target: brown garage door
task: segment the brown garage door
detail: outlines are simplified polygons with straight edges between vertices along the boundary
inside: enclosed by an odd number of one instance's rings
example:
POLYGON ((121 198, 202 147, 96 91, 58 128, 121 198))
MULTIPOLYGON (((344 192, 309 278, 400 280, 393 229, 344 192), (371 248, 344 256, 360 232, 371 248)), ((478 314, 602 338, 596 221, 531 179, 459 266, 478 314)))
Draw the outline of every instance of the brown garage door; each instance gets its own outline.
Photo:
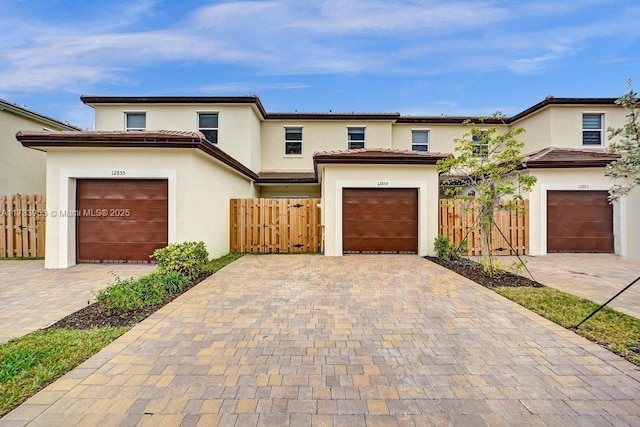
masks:
POLYGON ((609 253, 613 252, 613 210, 607 199, 608 191, 547 191, 547 252, 596 252, 609 253))
POLYGON ((418 204, 417 189, 379 189, 345 188, 343 192, 343 253, 417 253, 418 247, 418 204))
POLYGON ((168 241, 168 185, 166 180, 152 180, 86 179, 77 181, 77 262, 150 262, 149 256, 156 249, 166 246, 168 241))

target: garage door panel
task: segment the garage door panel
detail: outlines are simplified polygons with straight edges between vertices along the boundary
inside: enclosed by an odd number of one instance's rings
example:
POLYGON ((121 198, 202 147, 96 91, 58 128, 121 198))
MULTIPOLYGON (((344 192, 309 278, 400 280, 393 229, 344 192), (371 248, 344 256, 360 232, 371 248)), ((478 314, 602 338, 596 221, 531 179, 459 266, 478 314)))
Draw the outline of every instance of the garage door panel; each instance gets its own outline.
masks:
POLYGON ((156 249, 168 245, 168 185, 166 180, 89 180, 78 180, 77 195, 77 207, 79 214, 77 218, 77 257, 79 262, 108 262, 112 261, 125 262, 150 262, 149 256, 156 249))
POLYGON ((417 189, 343 189, 343 252, 348 253, 417 253, 418 241, 418 220, 417 189))
POLYGON ((381 220, 377 221, 366 221, 348 222, 348 236, 356 236, 375 235, 381 237, 408 236, 413 237, 416 235, 417 229, 408 226, 403 221, 390 221, 381 220))
POLYGON ((84 251, 84 258, 83 262, 148 262, 151 260, 150 255, 152 255, 156 248, 154 243, 147 243, 149 242, 132 247, 130 244, 122 243, 106 243, 99 245, 93 245, 84 251), (111 254, 111 257, 104 254, 111 254), (146 254, 142 258, 141 254, 146 254))
POLYGON ((104 180, 80 180, 86 183, 90 181, 92 184, 85 184, 83 199, 114 200, 166 200, 166 191, 153 181, 167 182, 163 180, 135 180, 139 182, 132 183, 133 180, 108 179, 104 180))
POLYGON ((547 252, 600 252, 609 253, 613 252, 613 208, 608 202, 608 191, 548 191, 547 196, 547 252))
POLYGON ((415 254, 416 250, 412 248, 415 243, 415 238, 396 238, 393 241, 387 238, 354 238, 352 241, 352 246, 360 249, 356 250, 350 250, 344 249, 344 253, 375 253, 380 254, 384 253, 403 254, 415 254), (370 250, 366 249, 368 247, 374 248, 370 250))
POLYGON ((379 211, 368 209, 364 209, 360 211, 348 212, 344 212, 342 213, 348 217, 357 216, 357 220, 347 220, 354 224, 361 222, 367 223, 371 221, 413 221, 416 217, 409 211, 400 212, 396 211, 379 211))

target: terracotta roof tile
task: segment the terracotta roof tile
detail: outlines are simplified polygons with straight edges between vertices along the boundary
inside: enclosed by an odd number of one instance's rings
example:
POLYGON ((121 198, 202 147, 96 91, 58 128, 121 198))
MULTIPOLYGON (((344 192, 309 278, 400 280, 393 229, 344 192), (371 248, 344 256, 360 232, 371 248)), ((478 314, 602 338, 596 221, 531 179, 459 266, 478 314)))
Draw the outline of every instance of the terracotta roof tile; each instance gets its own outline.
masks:
POLYGON ((73 148, 78 147, 105 148, 166 148, 173 149, 177 148, 196 149, 200 150, 242 174, 253 180, 257 180, 257 175, 251 170, 206 139, 201 132, 158 130, 156 131, 69 131, 47 132, 19 131, 15 137, 26 147, 44 149, 51 147, 73 148))
POLYGON ((439 160, 451 156, 447 153, 431 152, 422 152, 406 150, 389 149, 381 148, 366 148, 362 149, 358 149, 339 151, 329 151, 317 152, 313 154, 314 163, 361 163, 370 164, 374 163, 385 164, 434 164, 439 160))
POLYGON ((528 168, 580 167, 602 167, 620 157, 616 154, 607 152, 600 149, 561 148, 556 147, 549 147, 526 155, 523 160, 523 164, 528 168))

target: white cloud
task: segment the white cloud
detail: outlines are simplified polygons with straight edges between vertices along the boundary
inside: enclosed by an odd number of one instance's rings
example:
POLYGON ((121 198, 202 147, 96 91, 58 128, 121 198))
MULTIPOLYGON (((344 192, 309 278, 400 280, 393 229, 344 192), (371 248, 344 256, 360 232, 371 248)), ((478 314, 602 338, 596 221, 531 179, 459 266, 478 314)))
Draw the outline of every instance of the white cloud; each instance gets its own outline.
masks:
POLYGON ((269 90, 292 90, 305 89, 311 87, 307 84, 299 83, 271 83, 249 82, 227 82, 229 83, 201 86, 194 89, 196 90, 187 90, 187 92, 194 92, 204 94, 258 94, 261 92, 269 90))
MULTIPOLYGON (((554 3, 508 2, 499 0, 459 1, 429 0, 308 0, 229 1, 201 7, 187 16, 175 16, 170 24, 154 28, 154 20, 162 5, 155 0, 99 3, 101 14, 80 16, 72 22, 50 23, 27 10, 18 13, 15 8, 1 7, 0 25, 7 28, 0 43, 0 91, 39 90, 84 87, 102 83, 133 84, 136 68, 175 62, 189 62, 249 67, 251 73, 275 75, 361 73, 388 75, 409 74, 413 75, 506 69, 516 73, 539 72, 558 61, 575 54, 592 40, 627 32, 637 33, 637 10, 618 15, 612 12, 604 18, 577 23, 570 27, 560 27, 544 22, 547 18, 558 15, 572 15, 598 4, 618 2, 610 0, 591 0, 553 8, 554 3)), ((229 82, 227 88, 242 88, 229 82)))

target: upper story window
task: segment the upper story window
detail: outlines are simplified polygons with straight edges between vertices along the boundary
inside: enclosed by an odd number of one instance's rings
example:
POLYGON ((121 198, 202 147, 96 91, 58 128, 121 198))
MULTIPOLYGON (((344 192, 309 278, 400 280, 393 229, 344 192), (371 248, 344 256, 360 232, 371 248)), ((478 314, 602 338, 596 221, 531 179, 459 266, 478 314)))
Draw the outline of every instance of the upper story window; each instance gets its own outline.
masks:
POLYGON ((583 115, 583 145, 603 145, 603 114, 588 113, 583 115))
POLYGON ((218 113, 198 113, 198 129, 205 137, 209 142, 216 144, 218 141, 218 113))
POLYGON ((365 127, 347 127, 348 133, 348 149, 358 149, 365 148, 365 127))
POLYGON ((285 127, 285 155, 302 155, 302 127, 285 127))
POLYGON ((425 152, 429 151, 429 130, 412 130, 412 151, 421 151, 425 152))
POLYGON ((472 138, 473 144, 474 142, 473 153, 474 155, 480 157, 488 157, 488 143, 484 139, 486 135, 487 131, 485 130, 481 130, 479 135, 473 135, 472 138))
POLYGON ((144 131, 146 127, 146 112, 125 112, 125 129, 128 131, 144 131))

